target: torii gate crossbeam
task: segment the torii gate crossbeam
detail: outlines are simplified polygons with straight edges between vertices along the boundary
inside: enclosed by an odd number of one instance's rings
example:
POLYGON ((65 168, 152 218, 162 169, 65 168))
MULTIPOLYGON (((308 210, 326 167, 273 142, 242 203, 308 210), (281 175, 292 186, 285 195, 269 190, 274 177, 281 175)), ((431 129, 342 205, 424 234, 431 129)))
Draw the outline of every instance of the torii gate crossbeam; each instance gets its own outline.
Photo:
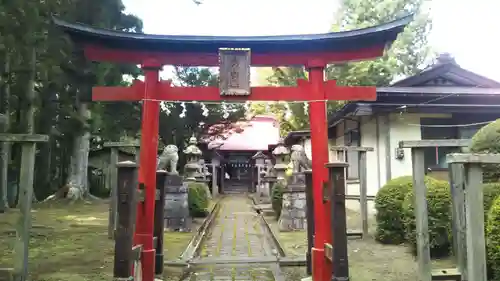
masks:
MULTIPOLYGON (((136 223, 135 244, 143 244, 142 263, 143 281, 154 281, 153 223, 155 198, 156 155, 157 151, 160 101, 307 101, 309 105, 309 113, 312 144, 313 189, 315 220, 315 232, 313 254, 313 280, 318 281, 336 280, 331 263, 325 258, 324 243, 332 243, 330 201, 323 202, 324 185, 328 180, 328 174, 325 165, 329 162, 326 105, 326 100, 373 100, 377 97, 375 87, 338 87, 334 81, 324 81, 324 70, 327 64, 379 57, 411 20, 412 15, 380 26, 344 32, 312 35, 242 37, 194 36, 165 36, 137 34, 98 29, 79 24, 71 24, 55 19, 55 23, 69 35, 73 41, 83 45, 87 58, 96 61, 104 61, 140 64, 145 74, 145 82, 135 81, 132 87, 94 87, 93 92, 93 101, 143 101, 139 184, 146 189, 144 202, 138 203, 136 223), (297 87, 262 87, 246 88, 249 94, 241 96, 229 96, 221 94, 222 89, 214 87, 173 87, 169 81, 159 81, 159 72, 164 65, 199 66, 219 66, 219 50, 228 48, 245 48, 251 50, 247 65, 249 75, 249 66, 281 66, 300 65, 305 66, 309 73, 309 80, 298 80, 297 87)), ((222 75, 228 75, 222 70, 222 75)))

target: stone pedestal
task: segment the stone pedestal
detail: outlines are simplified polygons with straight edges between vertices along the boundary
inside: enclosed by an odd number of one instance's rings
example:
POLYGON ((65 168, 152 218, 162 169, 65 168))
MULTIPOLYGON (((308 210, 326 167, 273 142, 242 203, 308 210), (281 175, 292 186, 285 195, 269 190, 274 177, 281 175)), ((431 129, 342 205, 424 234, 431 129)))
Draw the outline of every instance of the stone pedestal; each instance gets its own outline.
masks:
POLYGON ((283 202, 281 214, 278 222, 280 231, 285 231, 304 230, 307 228, 306 207, 306 193, 305 176, 301 173, 294 173, 289 181, 286 189, 283 194, 283 202))
POLYGON ((170 230, 173 231, 187 232, 191 230, 191 219, 189 215, 188 200, 188 189, 187 184, 183 183, 182 177, 178 175, 167 175, 165 182, 165 227, 170 230))

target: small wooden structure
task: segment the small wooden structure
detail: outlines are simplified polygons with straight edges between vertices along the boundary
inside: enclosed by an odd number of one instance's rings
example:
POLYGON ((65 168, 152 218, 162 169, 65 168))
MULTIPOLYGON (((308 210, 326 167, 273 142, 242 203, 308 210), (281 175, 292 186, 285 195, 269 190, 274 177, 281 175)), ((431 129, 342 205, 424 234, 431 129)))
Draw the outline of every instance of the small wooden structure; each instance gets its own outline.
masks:
MULTIPOLYGON (((466 273, 459 260, 457 269, 443 269, 432 271, 431 266, 429 239, 427 199, 427 192, 425 184, 425 173, 424 158, 425 148, 432 147, 465 147, 469 145, 470 140, 464 139, 451 139, 449 140, 431 140, 403 141, 399 143, 400 148, 411 148, 413 173, 413 188, 415 196, 415 213, 417 240, 417 251, 418 273, 419 280, 423 281, 440 280, 460 280, 460 278, 468 279, 461 275, 466 273)), ((457 231, 460 227, 460 222, 462 222, 463 211, 455 208, 462 208, 462 203, 456 198, 463 197, 463 190, 459 191, 452 183, 451 188, 453 212, 452 220, 453 230, 453 240, 459 241, 460 237, 457 231)), ((481 279, 471 279, 475 281, 481 279)))
POLYGON ((330 194, 324 193, 324 200, 330 201, 331 205, 332 244, 325 243, 325 257, 331 261, 333 265, 332 270, 332 280, 349 280, 348 250, 347 239, 346 212, 345 198, 346 180, 346 171, 348 164, 344 162, 336 162, 325 165, 329 170, 329 188, 324 190, 330 190, 330 194))
POLYGON ((14 268, 0 270, 6 275, 11 275, 14 279, 23 281, 28 278, 28 263, 29 245, 31 225, 31 210, 33 198, 33 185, 36 147, 36 143, 41 142, 47 142, 49 139, 47 135, 25 134, 0 134, 0 142, 21 143, 22 149, 22 153, 19 190, 19 199, 18 206, 20 210, 20 214, 16 226, 16 243, 14 249, 14 268))
POLYGON ((372 147, 343 146, 342 146, 334 146, 329 149, 337 152, 337 159, 340 161, 346 161, 346 156, 348 151, 354 151, 358 152, 359 162, 359 197, 361 217, 362 219, 361 231, 349 231, 347 235, 353 237, 359 237, 364 238, 368 236, 368 207, 367 184, 367 157, 366 153, 374 151, 372 147))
POLYGON ((500 164, 500 154, 461 154, 457 153, 447 155, 447 162, 450 166, 453 183, 457 183, 454 187, 455 191, 452 195, 453 212, 455 217, 454 237, 458 238, 455 244, 459 267, 461 271, 463 280, 487 281, 486 254, 484 226, 484 212, 482 182, 483 177, 482 164, 500 164))
MULTIPOLYGON (((138 149, 140 147, 139 143, 113 142, 108 142, 103 145, 106 148, 110 148, 110 156, 108 168, 106 172, 106 185, 108 190, 110 190, 110 203, 109 207, 108 228, 108 238, 113 239, 116 228, 117 214, 117 193, 116 189, 118 185, 117 181, 118 179, 118 172, 117 163, 119 163, 119 148, 130 147, 138 149)), ((138 163, 139 153, 136 153, 136 163, 138 163)))
MULTIPOLYGON (((115 280, 141 280, 134 277, 141 277, 141 256, 144 245, 134 245, 135 224, 137 205, 142 203, 145 199, 143 185, 138 185, 138 168, 136 163, 129 161, 117 163, 118 182, 116 190, 117 208, 117 227, 115 235, 114 276, 115 280)), ((164 223, 163 215, 165 200, 164 186, 166 175, 166 171, 157 171, 156 178, 157 179, 156 201, 154 212, 154 234, 153 241, 155 254, 154 265, 156 275, 161 275, 163 272, 163 245, 164 223)))

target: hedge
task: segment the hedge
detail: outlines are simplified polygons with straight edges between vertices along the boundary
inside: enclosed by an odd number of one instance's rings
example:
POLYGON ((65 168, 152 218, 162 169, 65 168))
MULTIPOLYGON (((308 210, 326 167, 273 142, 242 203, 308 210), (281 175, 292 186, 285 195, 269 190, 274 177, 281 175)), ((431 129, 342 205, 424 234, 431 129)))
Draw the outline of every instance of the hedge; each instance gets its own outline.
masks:
POLYGON ((490 210, 488 214, 488 219, 486 223, 486 238, 487 252, 488 268, 491 275, 491 280, 500 280, 500 197, 497 197, 493 203, 490 210))
POLYGON ((191 217, 204 217, 208 215, 209 198, 207 192, 208 187, 204 183, 196 182, 188 182, 188 204, 189 210, 191 217))
POLYGON ((281 214, 283 197, 283 191, 285 190, 286 186, 285 182, 283 180, 279 180, 273 184, 271 193, 272 205, 272 207, 276 217, 278 220, 281 214))
POLYGON ((485 215, 485 221, 486 221, 488 217, 489 211, 495 200, 500 194, 500 183, 496 182, 498 183, 487 183, 483 185, 483 203, 485 215))
MULTIPOLYGON (((446 256, 450 253, 451 245, 451 199, 449 183, 446 181, 442 181, 433 179, 426 182, 427 190, 427 203, 428 217, 429 243, 431 256, 446 256)), ((416 227, 414 211, 414 193, 412 189, 406 196, 403 205, 403 213, 405 229, 405 238, 415 254, 416 252, 416 227)))
MULTIPOLYGON (((483 127, 473 136, 470 148, 470 151, 476 153, 500 153, 500 119, 497 120, 483 127)), ((493 164, 483 165, 483 172, 484 182, 498 182, 500 178, 500 165, 493 164)))
MULTIPOLYGON (((403 202, 407 193, 412 190, 413 180, 411 176, 405 176, 401 177, 395 178, 385 184, 378 192, 375 199, 376 219, 376 225, 377 225, 375 237, 377 241, 386 244, 400 244, 404 242, 405 238, 405 230, 402 217, 403 211, 403 202)), ((426 181, 434 180, 426 176, 426 181)))

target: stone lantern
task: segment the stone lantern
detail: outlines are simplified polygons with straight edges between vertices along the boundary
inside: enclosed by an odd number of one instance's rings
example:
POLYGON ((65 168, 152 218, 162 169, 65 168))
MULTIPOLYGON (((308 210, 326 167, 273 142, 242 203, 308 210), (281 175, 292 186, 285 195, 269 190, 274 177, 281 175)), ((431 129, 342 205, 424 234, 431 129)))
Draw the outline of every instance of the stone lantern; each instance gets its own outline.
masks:
POLYGON ((197 140, 193 135, 189 140, 189 144, 187 148, 183 151, 186 156, 187 160, 187 162, 185 166, 185 176, 186 180, 191 180, 195 181, 198 176, 199 178, 199 172, 202 168, 199 162, 202 156, 202 152, 197 146, 197 140))
POLYGON ((286 169, 288 168, 288 157, 290 153, 290 151, 284 144, 284 143, 283 139, 280 139, 277 146, 272 152, 275 158, 276 162, 274 166, 274 169, 276 173, 277 180, 284 180, 285 178, 286 169))
POLYGON ((263 191, 264 185, 263 181, 263 177, 267 174, 265 170, 265 160, 268 159, 268 155, 267 157, 261 150, 254 155, 253 154, 252 158, 255 162, 255 166, 257 169, 257 183, 255 187, 255 191, 260 195, 262 196, 263 194, 267 195, 268 192, 263 191))

